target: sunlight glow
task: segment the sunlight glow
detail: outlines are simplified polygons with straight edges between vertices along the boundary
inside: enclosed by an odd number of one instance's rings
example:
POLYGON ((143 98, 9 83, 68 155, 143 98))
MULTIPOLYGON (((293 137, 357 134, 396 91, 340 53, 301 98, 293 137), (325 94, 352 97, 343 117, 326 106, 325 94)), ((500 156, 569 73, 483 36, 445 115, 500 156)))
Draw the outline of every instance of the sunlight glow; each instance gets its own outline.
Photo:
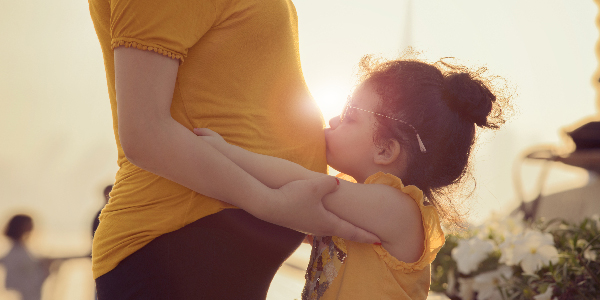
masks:
POLYGON ((312 94, 315 100, 319 106, 322 112, 327 127, 329 127, 328 122, 330 119, 340 114, 343 107, 346 102, 348 95, 349 87, 336 86, 334 85, 329 87, 323 87, 319 89, 312 90, 312 94))

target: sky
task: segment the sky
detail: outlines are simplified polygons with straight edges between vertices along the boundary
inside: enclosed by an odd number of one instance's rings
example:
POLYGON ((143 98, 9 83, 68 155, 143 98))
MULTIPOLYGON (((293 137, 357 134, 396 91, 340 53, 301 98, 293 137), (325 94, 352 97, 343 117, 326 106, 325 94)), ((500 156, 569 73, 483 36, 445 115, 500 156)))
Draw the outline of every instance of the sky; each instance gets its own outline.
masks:
MULTIPOLYGON (((517 205, 512 179, 515 163, 525 150, 538 145, 565 145, 564 129, 572 127, 583 119, 598 114, 595 92, 590 82, 598 64, 594 50, 599 37, 595 22, 599 7, 591 1, 547 1, 422 0, 409 2, 405 0, 296 0, 295 4, 299 18, 300 54, 305 79, 326 120, 338 114, 355 81, 356 64, 364 54, 374 54, 394 59, 408 45, 422 52, 423 58, 433 61, 450 56, 474 66, 485 65, 492 74, 501 76, 516 87, 515 115, 503 129, 495 134, 483 133, 474 158, 474 173, 478 188, 467 204, 473 211, 470 221, 481 222, 493 211, 505 211, 517 205)), ((0 221, 2 226, 14 212, 32 213, 36 223, 34 243, 48 255, 75 255, 89 251, 91 221, 103 203, 102 188, 113 181, 116 170, 116 152, 102 56, 85 1, 65 0, 48 1, 26 0, 3 2, 0 6, 0 97, 0 221)), ((580 169, 557 166, 552 168, 547 193, 585 184, 588 174, 580 169)), ((534 180, 539 171, 539 163, 526 163, 520 169, 525 179, 525 188, 532 194, 534 180)), ((6 249, 7 245, 0 240, 0 254, 6 249)))

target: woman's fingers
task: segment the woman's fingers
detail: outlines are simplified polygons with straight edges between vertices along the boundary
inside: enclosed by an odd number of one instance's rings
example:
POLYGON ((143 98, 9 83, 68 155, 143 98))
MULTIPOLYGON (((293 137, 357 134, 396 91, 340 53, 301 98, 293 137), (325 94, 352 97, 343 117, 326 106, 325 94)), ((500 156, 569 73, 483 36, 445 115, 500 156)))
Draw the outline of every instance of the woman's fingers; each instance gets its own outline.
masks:
POLYGON ((326 210, 325 211, 323 218, 329 221, 331 225, 333 233, 332 235, 340 237, 345 239, 350 240, 361 243, 381 243, 381 240, 375 235, 346 221, 341 219, 334 214, 326 210))
MULTIPOLYGON (((378 237, 373 234, 362 229, 338 217, 338 216, 327 210, 321 205, 322 209, 321 211, 320 222, 327 232, 326 235, 331 235, 358 242, 365 243, 379 243, 380 241, 378 237)), ((339 182, 337 178, 329 176, 325 176, 307 180, 312 184, 314 184, 315 192, 315 199, 322 199, 325 195, 336 191, 339 187, 339 182)))
MULTIPOLYGON (((321 201, 322 213, 321 218, 324 227, 329 231, 326 235, 331 235, 362 243, 381 243, 380 239, 375 235, 346 221, 324 208, 321 201)), ((339 179, 331 176, 325 176, 319 177, 310 180, 317 186, 317 193, 316 198, 322 199, 325 195, 336 191, 339 187, 339 179)))
POLYGON ((280 189, 286 195, 285 204, 279 211, 281 225, 304 232, 310 233, 316 235, 332 235, 359 242, 368 243, 376 243, 380 242, 378 237, 342 219, 325 209, 321 201, 324 196, 332 192, 336 191, 339 186, 336 178, 329 176, 324 176, 311 179, 296 181, 286 185, 280 189))
POLYGON ((194 128, 193 131, 196 135, 201 136, 218 136, 218 134, 212 130, 207 128, 194 128))
POLYGON ((193 130, 194 134, 195 134, 200 137, 204 140, 208 142, 214 147, 225 141, 222 136, 210 129, 206 128, 194 128, 193 130))

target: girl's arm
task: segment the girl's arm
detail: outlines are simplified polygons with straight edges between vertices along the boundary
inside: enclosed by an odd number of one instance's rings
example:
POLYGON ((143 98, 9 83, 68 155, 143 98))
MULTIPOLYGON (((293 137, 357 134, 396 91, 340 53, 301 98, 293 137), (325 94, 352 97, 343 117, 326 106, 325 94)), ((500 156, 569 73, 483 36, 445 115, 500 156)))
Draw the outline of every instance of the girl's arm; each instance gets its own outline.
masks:
POLYGON ((316 234, 330 234, 334 232, 342 236, 368 242, 373 242, 378 240, 375 236, 340 219, 323 208, 321 197, 336 188, 335 180, 328 178, 297 182, 274 189, 267 187, 172 118, 170 112, 172 98, 179 65, 179 61, 151 51, 145 51, 132 48, 116 47, 114 53, 118 123, 118 137, 127 158, 130 162, 141 168, 182 185, 202 194, 236 205, 263 220, 300 231, 316 234))
MULTIPOLYGON (((422 248, 414 245, 423 245, 421 213, 414 200, 407 195, 390 186, 378 184, 358 184, 341 180, 339 189, 335 192, 327 195, 322 199, 326 208, 341 218, 373 233, 379 237, 388 251, 398 258, 402 257, 410 262, 413 257, 416 261, 422 252, 422 248), (401 248, 400 250, 392 252, 394 248, 401 248)), ((326 176, 326 175, 309 170, 299 165, 284 159, 253 153, 237 146, 229 144, 219 135, 210 129, 202 128, 196 128, 194 132, 246 171, 269 187, 276 188, 295 180, 316 178, 326 176)))

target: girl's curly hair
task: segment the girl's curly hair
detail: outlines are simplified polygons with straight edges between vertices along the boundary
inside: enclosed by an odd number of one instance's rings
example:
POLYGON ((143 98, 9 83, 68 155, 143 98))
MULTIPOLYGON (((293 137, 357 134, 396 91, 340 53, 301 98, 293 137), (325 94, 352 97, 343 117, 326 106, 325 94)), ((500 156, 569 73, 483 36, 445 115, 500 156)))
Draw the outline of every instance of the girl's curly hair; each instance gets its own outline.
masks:
POLYGON ((507 112, 512 110, 509 101, 511 97, 505 81, 498 76, 485 76, 486 68, 470 69, 464 66, 452 63, 453 59, 445 58, 433 63, 427 63, 416 58, 415 52, 410 49, 399 60, 383 60, 368 56, 363 57, 359 65, 360 69, 359 74, 361 83, 372 85, 380 97, 379 112, 384 115, 403 120, 414 127, 426 148, 426 153, 421 153, 414 130, 405 124, 382 117, 377 117, 377 127, 374 142, 381 143, 392 138, 398 140, 408 154, 407 170, 403 178, 404 184, 415 185, 421 189, 429 202, 434 205, 447 224, 462 226, 465 214, 456 198, 468 198, 475 189, 475 182, 470 172, 470 158, 476 138, 476 127, 492 129, 497 129, 504 123, 507 112))

